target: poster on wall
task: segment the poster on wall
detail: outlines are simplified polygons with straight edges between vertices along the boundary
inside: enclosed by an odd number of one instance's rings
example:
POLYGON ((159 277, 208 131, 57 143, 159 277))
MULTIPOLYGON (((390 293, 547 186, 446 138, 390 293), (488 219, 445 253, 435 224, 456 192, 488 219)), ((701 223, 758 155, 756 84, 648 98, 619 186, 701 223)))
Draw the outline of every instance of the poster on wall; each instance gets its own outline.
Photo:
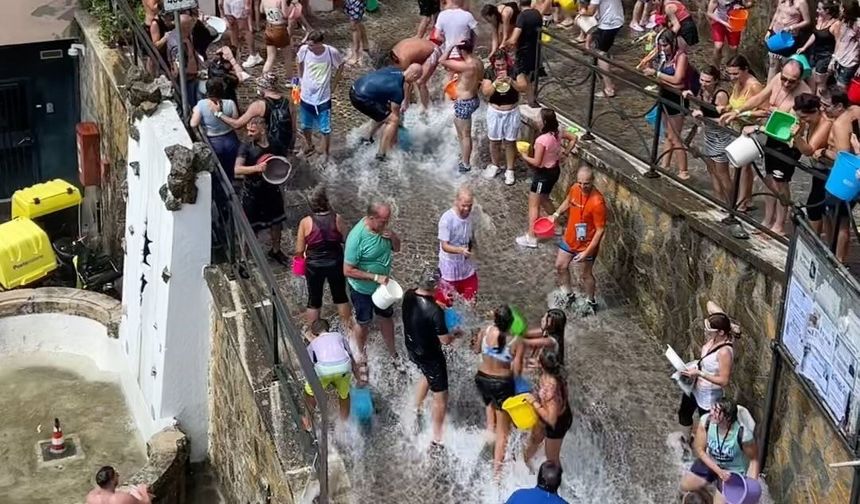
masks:
POLYGON ((784 304, 781 343, 794 362, 794 372, 805 380, 813 393, 842 433, 851 438, 858 432, 857 419, 860 408, 860 383, 857 372, 860 363, 860 289, 857 282, 829 257, 828 253, 806 227, 799 226, 795 237, 794 252, 784 304))

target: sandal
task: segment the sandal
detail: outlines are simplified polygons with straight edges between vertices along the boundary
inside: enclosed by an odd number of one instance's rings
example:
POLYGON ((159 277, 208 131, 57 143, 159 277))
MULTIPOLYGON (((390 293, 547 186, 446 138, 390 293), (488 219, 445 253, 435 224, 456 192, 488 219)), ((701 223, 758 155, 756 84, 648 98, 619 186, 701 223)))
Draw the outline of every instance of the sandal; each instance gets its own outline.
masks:
POLYGON ((688 180, 692 177, 691 176, 688 171, 678 172, 678 178, 682 180, 688 180))

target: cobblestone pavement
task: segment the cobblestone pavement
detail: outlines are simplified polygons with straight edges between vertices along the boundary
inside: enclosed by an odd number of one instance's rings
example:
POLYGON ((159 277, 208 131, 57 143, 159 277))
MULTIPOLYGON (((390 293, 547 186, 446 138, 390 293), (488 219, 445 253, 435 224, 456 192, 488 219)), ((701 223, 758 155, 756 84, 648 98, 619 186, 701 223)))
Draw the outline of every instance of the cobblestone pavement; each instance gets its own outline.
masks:
MULTIPOLYGON (((439 216, 450 204, 458 184, 468 181, 475 190, 479 225, 477 255, 481 285, 478 315, 501 302, 516 304, 534 324, 547 308, 547 296, 554 287, 553 271, 554 245, 545 242, 538 250, 521 251, 512 242, 525 229, 527 181, 521 168, 516 186, 506 188, 499 179, 485 180, 476 173, 461 177, 456 174, 457 150, 449 105, 441 105, 424 118, 414 110, 405 115, 415 146, 409 156, 395 154, 386 164, 373 161, 374 148, 357 146, 357 128, 366 121, 347 102, 348 84, 366 69, 348 69, 334 94, 334 162, 324 170, 300 165, 301 174, 283 190, 289 217, 283 247, 292 250, 295 225, 308 212, 304 197, 317 181, 327 182, 333 205, 351 224, 360 219, 367 203, 375 198, 390 201, 395 209, 391 227, 403 237, 403 250, 395 256, 393 275, 405 286, 410 286, 423 266, 437 260, 436 224, 439 216)), ((570 386, 576 421, 563 447, 562 460, 566 470, 563 494, 575 503, 667 502, 674 499, 681 455, 666 444, 673 427, 677 391, 666 377, 667 367, 658 344, 644 330, 623 292, 608 278, 598 260, 597 267, 600 309, 597 314, 581 318, 582 309, 570 309, 566 346, 570 386)), ((406 379, 391 372, 376 335, 371 336, 371 380, 379 413, 371 430, 355 436, 349 427, 340 429, 335 437, 345 456, 357 503, 501 502, 515 486, 534 486, 534 478, 519 461, 510 465, 501 483, 494 483, 482 437, 483 410, 471 380, 477 360, 461 343, 449 352, 451 395, 445 453, 429 457, 427 428, 416 417, 410 398, 418 374, 412 366, 406 379)), ((379 11, 366 18, 372 53, 378 55, 402 37, 411 35, 417 22, 417 3, 398 0, 382 3, 379 11)), ((327 42, 342 49, 348 46, 349 34, 344 15, 339 11, 319 15, 314 24, 325 29, 327 42)), ((298 317, 305 300, 304 285, 282 268, 275 269, 291 309, 298 317)), ((482 110, 475 114, 476 167, 483 167, 488 157, 482 110)), ((510 447, 513 456, 520 454, 522 435, 517 434, 510 447)), ((329 304, 323 314, 334 317, 329 304)), ((398 324, 398 342, 402 346, 402 333, 398 324)), ((481 325, 480 316, 471 322, 481 325)))

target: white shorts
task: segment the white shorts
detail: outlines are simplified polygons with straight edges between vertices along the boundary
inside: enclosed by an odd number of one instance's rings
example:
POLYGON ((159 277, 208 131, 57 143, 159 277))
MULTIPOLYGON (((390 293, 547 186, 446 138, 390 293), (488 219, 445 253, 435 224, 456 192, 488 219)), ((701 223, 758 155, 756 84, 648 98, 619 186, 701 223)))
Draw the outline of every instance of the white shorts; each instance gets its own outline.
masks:
POLYGON ((517 141, 520 127, 520 116, 518 107, 505 111, 498 110, 492 106, 488 106, 486 117, 488 138, 492 141, 498 141, 505 140, 511 142, 517 141))
POLYGON ((225 0, 224 5, 224 10, 223 14, 237 19, 242 19, 247 17, 248 13, 245 7, 245 0, 225 0))

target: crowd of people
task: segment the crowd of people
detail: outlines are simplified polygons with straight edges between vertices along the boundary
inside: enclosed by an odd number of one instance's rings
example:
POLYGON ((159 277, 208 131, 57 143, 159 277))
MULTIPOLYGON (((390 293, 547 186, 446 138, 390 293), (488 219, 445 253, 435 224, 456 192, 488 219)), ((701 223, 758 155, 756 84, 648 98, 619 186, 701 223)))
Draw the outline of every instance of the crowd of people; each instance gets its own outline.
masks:
MULTIPOLYGON (((575 265, 587 306, 598 309, 593 269, 605 232, 607 211, 590 166, 580 166, 559 207, 548 198, 559 181, 562 164, 577 146, 577 137, 561 126, 554 111, 543 107, 533 128, 540 132, 528 151, 517 153, 521 127, 520 102, 533 103, 536 77, 544 71, 536 57, 542 28, 554 24, 565 29, 574 27, 574 14, 595 19, 596 28, 576 40, 608 56, 626 20, 621 0, 583 0, 572 13, 551 0, 523 0, 481 5, 477 19, 468 0, 418 0, 419 17, 415 35, 394 44, 383 67, 365 72, 350 85, 350 104, 371 121, 360 142, 378 145, 376 160, 384 162, 397 146, 404 113, 415 100, 425 112, 435 100, 452 107, 460 155, 457 172, 471 173, 475 148, 472 119, 484 102, 490 163, 480 171, 487 180, 503 174, 505 186, 515 185, 517 157, 531 170, 526 231, 514 241, 525 249, 539 246, 534 224, 543 217, 553 223, 558 246, 554 268, 564 303, 547 311, 536 328, 514 332, 517 309, 504 303, 494 309, 486 326, 474 331, 451 325, 445 312, 455 305, 473 310, 479 291, 478 245, 472 218, 473 195, 468 182, 457 188, 453 205, 438 218, 438 258, 404 294, 401 308, 407 357, 421 372, 413 404, 420 415, 430 394, 433 448, 443 447, 449 383, 444 346, 466 338, 477 355, 474 383, 485 409, 488 438, 494 440, 494 470, 502 470, 512 421, 502 405, 527 383, 527 399, 539 417, 521 452, 528 465, 542 445, 547 460, 540 468, 537 488, 515 492, 509 503, 531 502, 529 491, 549 502, 565 502, 556 494, 561 481, 561 444, 574 419, 564 368, 565 308, 575 300, 570 270, 575 265), (491 49, 487 63, 476 55, 478 18, 491 26, 491 49), (444 73, 444 91, 435 90, 430 81, 444 73)), ((279 189, 263 179, 269 158, 299 156, 329 161, 333 92, 345 66, 360 66, 369 61, 364 0, 345 0, 343 7, 353 38, 347 54, 325 42, 325 33, 312 27, 306 0, 222 0, 218 8, 229 24, 229 43, 211 52, 212 35, 195 11, 182 13, 179 26, 173 27, 160 12, 160 0, 143 0, 148 33, 175 75, 186 72, 192 126, 201 126, 229 178, 242 179, 242 205, 253 229, 271 235, 270 258, 286 266, 299 257, 304 263, 307 294, 308 353, 324 387, 336 389, 343 420, 350 415, 350 388, 370 386, 366 344, 376 321, 394 370, 406 372, 395 340, 394 307, 379 308, 372 298, 375 290, 391 281, 393 257, 401 249, 401 237, 391 229, 392 208, 376 200, 352 227, 331 207, 325 187, 318 187, 309 198, 311 213, 298 224, 292 257, 281 250, 281 229, 286 218, 279 189), (253 68, 262 64, 262 73, 253 79, 260 97, 242 109, 236 89, 252 79, 253 68), (327 283, 340 320, 339 331, 320 315, 327 283), (265 31, 266 59, 255 52, 254 31, 265 31), (289 84, 272 71, 280 53, 283 60, 289 84), (182 69, 177 62, 180 45, 191 55, 182 69), (305 138, 305 148, 296 153, 296 131, 305 138)), ((770 54, 766 82, 759 82, 740 50, 742 35, 727 22, 733 9, 752 7, 749 0, 709 0, 713 64, 698 71, 689 60, 690 48, 700 43, 697 25, 683 0, 638 0, 628 29, 654 44, 638 68, 659 83, 665 138, 661 163, 684 179, 690 177, 682 131, 686 115, 710 119, 703 128, 704 153, 716 196, 743 211, 752 209, 753 173, 750 166, 741 167, 741 187, 735 195, 725 148, 736 136, 721 126, 749 132, 776 110, 793 113, 799 120, 790 143, 767 140, 765 185, 782 199, 765 198, 764 227, 784 235, 793 164, 786 161, 809 157, 818 171, 827 172, 839 151, 860 152, 860 107, 850 104, 846 91, 860 65, 860 7, 855 3, 820 2, 814 21, 806 0, 779 0, 768 33, 788 32, 795 35, 794 53, 809 55, 810 73, 798 58, 770 54)), ((683 395, 678 415, 696 459, 679 486, 684 493, 696 493, 728 479, 731 471, 759 477, 752 415, 723 394, 731 376, 736 328, 720 308, 710 305, 704 329, 707 340, 695 365, 682 373, 692 389, 683 395)), ((808 217, 822 234, 839 233, 838 258, 847 256, 848 220, 835 231, 825 217, 848 208, 828 199, 822 181, 815 180, 807 202, 808 217)), ((597 96, 610 100, 618 93, 610 64, 601 59, 602 87, 597 96)), ((100 471, 92 502, 117 486, 115 471, 100 471)), ((311 388, 305 387, 309 408, 316 406, 311 388)))

